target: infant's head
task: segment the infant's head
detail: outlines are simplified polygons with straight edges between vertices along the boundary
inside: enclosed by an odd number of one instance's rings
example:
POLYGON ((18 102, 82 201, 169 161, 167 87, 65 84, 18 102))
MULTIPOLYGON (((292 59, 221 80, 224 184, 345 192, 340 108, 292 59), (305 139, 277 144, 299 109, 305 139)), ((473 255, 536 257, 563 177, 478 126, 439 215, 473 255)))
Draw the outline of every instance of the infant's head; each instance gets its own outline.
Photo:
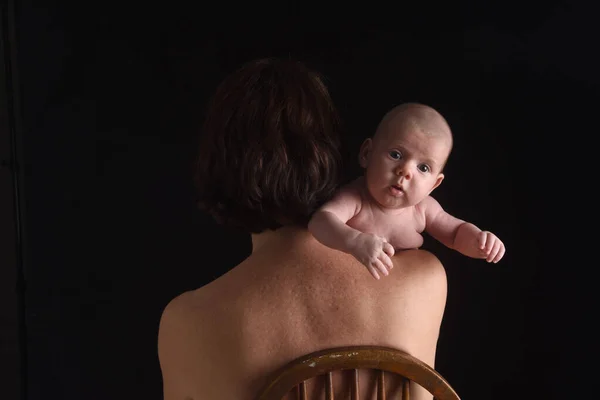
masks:
POLYGON ((440 185, 444 177, 442 171, 452 148, 452 133, 445 119, 434 109, 426 105, 415 103, 404 103, 390 110, 381 120, 373 137, 366 139, 361 147, 359 155, 359 163, 365 170, 365 184, 372 199, 382 207, 388 209, 395 209, 415 205, 421 201, 440 185))

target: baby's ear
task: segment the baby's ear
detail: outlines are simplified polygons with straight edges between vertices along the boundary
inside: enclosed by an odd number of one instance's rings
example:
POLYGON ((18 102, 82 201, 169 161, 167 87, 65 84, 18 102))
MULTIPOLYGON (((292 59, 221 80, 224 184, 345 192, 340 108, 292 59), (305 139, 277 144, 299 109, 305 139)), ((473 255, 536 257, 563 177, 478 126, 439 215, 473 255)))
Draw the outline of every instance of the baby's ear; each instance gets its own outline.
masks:
POLYGON ((368 164, 369 155, 371 150, 372 142, 371 138, 367 138, 363 143, 361 146, 358 157, 359 159, 359 163, 362 168, 366 168, 368 164))
POLYGON ((436 179, 436 180, 430 191, 430 193, 438 187, 442 182, 445 176, 443 175, 445 174, 440 173, 436 179))

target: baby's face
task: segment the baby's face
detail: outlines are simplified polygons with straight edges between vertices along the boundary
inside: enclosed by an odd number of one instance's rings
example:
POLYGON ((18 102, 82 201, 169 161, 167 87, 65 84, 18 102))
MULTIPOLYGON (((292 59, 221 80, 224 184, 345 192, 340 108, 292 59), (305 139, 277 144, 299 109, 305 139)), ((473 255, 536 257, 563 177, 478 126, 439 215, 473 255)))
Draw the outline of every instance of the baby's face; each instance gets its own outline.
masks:
POLYGON ((374 139, 367 139, 361 149, 360 161, 362 166, 366 168, 365 179, 368 190, 372 197, 381 207, 391 209, 403 208, 417 204, 429 195, 443 180, 442 168, 450 152, 450 143, 447 135, 434 132, 427 133, 416 124, 398 124, 390 123, 375 135, 374 139))

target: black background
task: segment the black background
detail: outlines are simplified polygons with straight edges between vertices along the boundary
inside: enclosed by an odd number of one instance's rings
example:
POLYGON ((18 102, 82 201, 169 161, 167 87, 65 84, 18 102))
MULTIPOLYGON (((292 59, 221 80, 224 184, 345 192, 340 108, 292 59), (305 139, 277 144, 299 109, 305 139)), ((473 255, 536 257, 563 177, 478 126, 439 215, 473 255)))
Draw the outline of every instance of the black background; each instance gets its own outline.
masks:
POLYGON ((222 78, 245 61, 266 55, 297 58, 323 73, 346 124, 343 142, 347 177, 360 173, 356 157, 359 145, 389 108, 404 101, 419 101, 439 109, 453 128, 456 143, 446 170, 446 181, 433 193, 449 212, 496 233, 506 243, 506 256, 497 266, 470 259, 428 240, 425 247, 435 252, 447 268, 449 289, 436 366, 464 399, 582 398, 575 394, 593 384, 583 363, 594 359, 595 338, 588 327, 596 318, 593 284, 596 251, 584 239, 594 237, 596 165, 586 151, 592 149, 599 130, 596 119, 599 92, 598 29, 592 3, 484 3, 418 6, 362 4, 365 9, 338 7, 326 15, 321 4, 260 6, 227 4, 216 7, 187 3, 142 4, 89 1, 75 4, 18 2, 16 22, 22 129, 26 291, 24 296, 27 399, 162 399, 162 387, 156 351, 157 324, 164 305, 179 293, 202 286, 227 271, 250 253, 250 237, 223 229, 195 209, 191 178, 198 129, 208 97, 222 78))

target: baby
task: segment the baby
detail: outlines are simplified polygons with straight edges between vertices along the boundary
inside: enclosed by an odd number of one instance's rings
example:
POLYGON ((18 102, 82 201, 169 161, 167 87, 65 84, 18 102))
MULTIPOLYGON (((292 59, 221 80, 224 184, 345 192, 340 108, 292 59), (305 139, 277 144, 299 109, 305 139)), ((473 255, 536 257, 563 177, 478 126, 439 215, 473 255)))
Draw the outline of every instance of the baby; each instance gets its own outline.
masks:
POLYGON ((389 111, 382 119, 373 137, 365 140, 360 149, 359 163, 365 170, 364 175, 341 188, 332 199, 315 212, 307 226, 316 239, 326 246, 351 254, 363 264, 376 279, 380 279, 379 272, 387 276, 393 265, 391 258, 397 250, 420 248, 423 243, 421 232, 425 231, 446 246, 468 256, 496 263, 504 256, 505 248, 501 240, 491 232, 481 230, 476 226, 448 214, 430 194, 444 179, 443 169, 452 148, 452 133, 445 119, 435 110, 428 106, 416 103, 405 103, 389 111))

